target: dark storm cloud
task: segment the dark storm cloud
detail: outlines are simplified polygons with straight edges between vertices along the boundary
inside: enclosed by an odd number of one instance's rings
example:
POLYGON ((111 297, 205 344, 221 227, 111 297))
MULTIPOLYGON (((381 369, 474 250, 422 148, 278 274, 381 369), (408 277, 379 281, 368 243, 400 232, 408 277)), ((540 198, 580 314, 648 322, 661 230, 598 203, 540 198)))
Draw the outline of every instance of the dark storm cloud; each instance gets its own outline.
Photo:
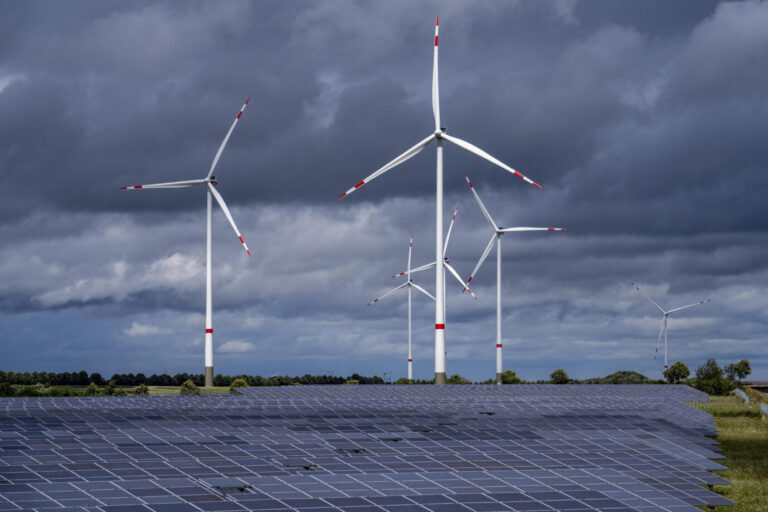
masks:
MULTIPOLYGON (((669 306, 710 296, 722 305, 678 320, 680 356, 699 357, 698 340, 713 354, 737 358, 739 350, 768 363, 758 344, 766 319, 767 119, 768 4, 764 2, 696 2, 406 2, 45 2, 5 3, 0 8, 0 258, 0 312, 41 349, 60 343, 57 332, 76 332, 74 324, 90 324, 81 340, 96 366, 108 359, 95 339, 110 339, 134 360, 155 364, 147 352, 157 338, 180 356, 165 363, 185 369, 200 362, 183 351, 198 351, 204 299, 204 190, 123 191, 118 186, 202 177, 245 96, 252 98, 217 168, 219 188, 256 257, 247 259, 219 211, 214 220, 214 299, 219 347, 226 364, 239 364, 236 355, 260 351, 267 360, 324 360, 345 353, 364 366, 373 359, 401 356, 405 307, 402 297, 367 308, 363 304, 398 283, 387 276, 404 269, 409 233, 415 233, 414 263, 433 260, 434 146, 342 201, 334 198, 433 130, 430 97, 433 16, 441 14, 441 111, 448 132, 481 147, 544 185, 542 191, 449 144, 445 152, 446 210, 462 205, 448 255, 466 278, 491 234, 462 176, 467 172, 501 225, 566 226, 569 232, 504 236, 505 341, 535 378, 549 365, 571 365, 588 374, 638 362, 637 342, 654 341, 657 320, 627 284, 639 280, 669 306)), ((491 340, 495 325, 493 254, 477 278, 479 302, 458 293, 448 296, 449 366, 463 359, 481 377, 477 339, 491 340)), ((415 301, 422 373, 429 375, 431 304, 415 301)), ((22 345, 8 344, 3 358, 23 366, 22 345)), ((423 273, 418 281, 432 291, 434 274, 423 273)), ((8 339, 25 343, 10 326, 8 339)))

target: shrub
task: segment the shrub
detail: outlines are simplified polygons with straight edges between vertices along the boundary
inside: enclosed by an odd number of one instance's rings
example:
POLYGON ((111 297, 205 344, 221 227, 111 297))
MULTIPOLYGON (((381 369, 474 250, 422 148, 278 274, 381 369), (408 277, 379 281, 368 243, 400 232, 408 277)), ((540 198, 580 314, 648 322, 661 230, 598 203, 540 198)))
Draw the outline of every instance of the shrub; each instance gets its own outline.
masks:
POLYGON ((696 371, 696 378, 692 384, 697 389, 711 395, 728 395, 734 388, 733 384, 724 377, 722 368, 720 368, 715 359, 709 358, 696 371))
POLYGON ((246 380, 242 378, 237 378, 231 383, 230 388, 240 388, 249 387, 249 386, 246 380))
POLYGON ((180 385, 180 395, 199 395, 200 393, 198 386, 190 379, 188 379, 180 385))
POLYGON ((556 369, 551 375, 551 383, 556 384, 566 384, 569 382, 569 378, 566 372, 562 369, 556 369))
POLYGON ((505 370, 501 375, 501 382, 504 384, 517 384, 521 383, 521 378, 517 377, 515 372, 511 370, 505 370))
POLYGON ((446 380, 446 384, 471 384, 471 382, 458 374, 453 374, 446 380))
POLYGON ((353 379, 349 379, 343 384, 348 385, 358 385, 360 384, 359 380, 353 379))
POLYGON ((666 370, 665 370, 663 374, 666 380, 671 384, 679 384, 683 380, 687 378, 690 374, 688 367, 684 363, 677 361, 666 370))
POLYGON ((84 392, 86 396, 94 396, 98 395, 99 391, 97 385, 93 382, 91 382, 84 392))
POLYGON ((397 379, 394 384, 399 385, 405 385, 412 384, 415 382, 411 379, 406 378, 408 377, 402 377, 398 379, 397 379))
POLYGON ((112 396, 127 396, 127 392, 123 388, 119 387, 116 387, 113 391, 112 396))
POLYGON ((134 393, 138 396, 148 396, 149 394, 149 387, 145 384, 140 384, 140 385, 136 387, 134 393))
POLYGON ((117 386, 116 379, 115 381, 114 379, 109 381, 105 389, 105 395, 108 396, 112 396, 116 393, 117 386))

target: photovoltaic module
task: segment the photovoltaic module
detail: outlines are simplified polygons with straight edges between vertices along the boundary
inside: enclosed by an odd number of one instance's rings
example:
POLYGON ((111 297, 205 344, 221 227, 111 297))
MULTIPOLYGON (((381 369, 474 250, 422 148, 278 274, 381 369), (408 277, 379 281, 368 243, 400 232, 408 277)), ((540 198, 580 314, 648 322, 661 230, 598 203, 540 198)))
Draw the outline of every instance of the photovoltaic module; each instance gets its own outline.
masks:
POLYGON ((576 511, 697 511, 697 506, 732 504, 704 486, 728 482, 711 472, 721 469, 712 416, 685 404, 708 399, 706 395, 686 386, 657 385, 459 385, 437 386, 380 385, 376 386, 295 386, 247 388, 232 396, 26 398, 0 399, 0 510, 81 510, 110 512, 259 511, 576 511))

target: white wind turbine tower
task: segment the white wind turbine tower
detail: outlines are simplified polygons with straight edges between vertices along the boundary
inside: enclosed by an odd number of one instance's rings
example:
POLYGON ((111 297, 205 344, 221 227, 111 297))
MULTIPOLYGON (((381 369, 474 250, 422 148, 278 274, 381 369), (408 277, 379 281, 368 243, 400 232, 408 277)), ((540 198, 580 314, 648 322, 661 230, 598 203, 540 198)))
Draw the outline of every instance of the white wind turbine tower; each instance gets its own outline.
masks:
POLYGON ((406 272, 399 274, 407 276, 407 281, 401 285, 387 292, 380 297, 375 299, 366 305, 369 306, 406 287, 408 288, 408 354, 407 375, 409 380, 413 380, 412 365, 412 288, 414 288, 434 301, 437 299, 424 289, 412 281, 411 276, 411 259, 413 240, 413 234, 410 238, 406 272))
MULTIPOLYGON (((434 132, 424 139, 358 183, 343 194, 338 199, 345 197, 372 180, 398 165, 408 160, 420 152, 433 140, 437 140, 436 165, 436 190, 435 261, 442 260, 443 242, 442 236, 443 194, 443 140, 448 141, 500 167, 539 188, 542 188, 531 180, 474 145, 456 137, 449 136, 441 126, 440 118, 438 69, 438 17, 435 29, 433 68, 432 95, 432 103, 435 126, 434 132)), ((436 270, 435 341, 435 384, 444 384, 446 375, 445 346, 444 265, 435 265, 436 270)))
POLYGON ((251 98, 248 98, 240 110, 216 153, 207 176, 203 179, 121 187, 124 190, 185 188, 197 185, 205 185, 207 190, 206 239, 206 309, 205 332, 205 387, 213 386, 213 337, 212 314, 212 246, 211 228, 212 212, 212 197, 216 199, 238 238, 249 256, 251 254, 235 223, 231 214, 223 199, 215 187, 217 183, 214 171, 225 147, 236 125, 251 98))
POLYGON ((496 301, 497 305, 496 370, 496 380, 497 384, 501 384, 501 375, 503 371, 502 348, 502 322, 501 299, 501 284, 502 280, 501 267, 502 256, 501 249, 501 238, 505 233, 529 231, 566 231, 566 228, 544 227, 522 227, 504 228, 497 225, 485 207, 466 173, 465 172, 464 176, 473 194, 485 217, 491 225, 494 232, 479 260, 467 281, 468 285, 472 280, 491 251, 495 241, 497 252, 497 280, 496 301))
MULTIPOLYGON (((656 355, 658 353, 658 349, 662 336, 664 337, 664 365, 665 371, 668 367, 667 336, 667 318, 673 313, 695 306, 711 302, 711 299, 704 300, 691 304, 666 311, 662 308, 638 287, 635 283, 631 283, 632 286, 652 303, 662 314, 661 327, 655 352, 656 355)), ((657 357, 654 354, 654 359, 657 357)))

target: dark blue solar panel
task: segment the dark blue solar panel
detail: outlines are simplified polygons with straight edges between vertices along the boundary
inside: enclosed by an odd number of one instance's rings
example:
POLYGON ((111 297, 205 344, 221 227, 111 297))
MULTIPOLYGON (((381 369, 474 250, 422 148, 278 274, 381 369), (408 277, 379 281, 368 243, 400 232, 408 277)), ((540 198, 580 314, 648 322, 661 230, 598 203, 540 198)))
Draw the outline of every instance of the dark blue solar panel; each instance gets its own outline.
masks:
POLYGON ((683 403, 707 399, 705 395, 685 386, 578 386, 518 385, 508 386, 312 386, 244 389, 241 396, 201 397, 0 398, 0 510, 35 509, 107 511, 322 510, 376 511, 445 510, 541 510, 605 511, 638 510, 696 511, 696 505, 718 505, 731 503, 700 485, 726 483, 710 471, 723 468, 712 460, 719 458, 712 417, 683 403))

